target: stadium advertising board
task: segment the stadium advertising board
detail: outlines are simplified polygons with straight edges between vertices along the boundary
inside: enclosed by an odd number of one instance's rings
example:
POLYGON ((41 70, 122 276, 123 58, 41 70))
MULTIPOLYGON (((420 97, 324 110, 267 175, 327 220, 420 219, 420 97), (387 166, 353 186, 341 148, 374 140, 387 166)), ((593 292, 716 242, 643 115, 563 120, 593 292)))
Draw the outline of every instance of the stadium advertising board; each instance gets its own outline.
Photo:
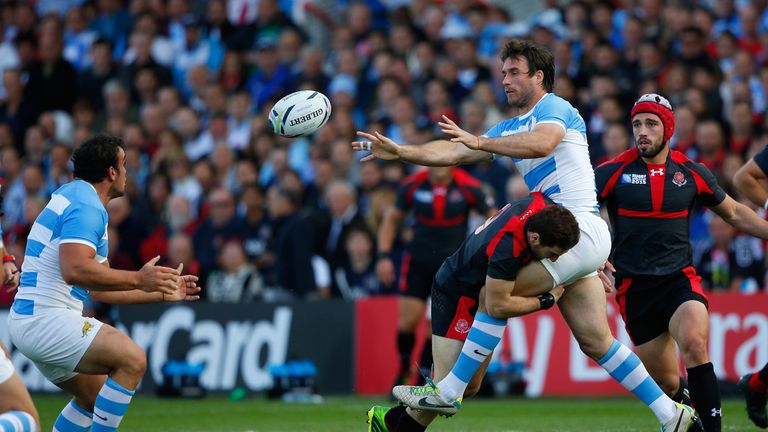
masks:
MULTIPOLYGON (((325 301, 321 302, 299 302, 283 305, 252 304, 230 305, 198 303, 170 306, 160 304, 154 305, 121 306, 118 328, 127 334, 148 353, 148 369, 141 386, 142 391, 153 391, 162 380, 162 366, 169 360, 180 360, 192 363, 205 363, 205 368, 200 378, 203 387, 211 391, 227 391, 239 386, 254 392, 268 390, 272 384, 269 365, 297 359, 310 359, 318 368, 317 386, 322 393, 344 393, 352 390, 352 343, 354 327, 354 304, 344 301, 325 301)), ((31 391, 56 391, 21 353, 13 352, 11 358, 31 391)), ((6 325, 1 325, 0 340, 11 346, 6 325)), ((0 312, 0 321, 5 322, 8 311, 4 310, 0 312)))
MULTIPOLYGON (((494 360, 504 363, 521 362, 525 364, 526 394, 530 396, 547 395, 595 395, 626 394, 625 390, 611 379, 603 369, 582 353, 557 309, 549 310, 510 320, 501 350, 496 351, 494 360)), ((758 369, 768 360, 768 295, 760 294, 749 296, 726 293, 710 295, 710 356, 719 378, 735 381, 742 374, 758 369)), ((357 362, 356 389, 361 394, 384 394, 388 392, 397 367, 397 355, 394 348, 396 321, 386 318, 396 313, 396 303, 388 299, 371 299, 358 303, 358 327, 356 355, 357 362), (391 342, 380 347, 382 340, 391 342), (376 375, 365 371, 380 371, 376 375)), ((608 300, 608 318, 613 331, 619 340, 631 346, 616 304, 611 296, 608 300)))

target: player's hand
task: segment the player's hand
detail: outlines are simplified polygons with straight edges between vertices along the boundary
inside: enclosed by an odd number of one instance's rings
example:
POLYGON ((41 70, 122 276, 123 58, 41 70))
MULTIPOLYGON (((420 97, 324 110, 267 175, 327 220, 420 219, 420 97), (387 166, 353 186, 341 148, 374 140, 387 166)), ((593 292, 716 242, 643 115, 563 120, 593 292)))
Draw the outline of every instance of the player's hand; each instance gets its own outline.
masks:
POLYGON ((602 283, 604 288, 605 293, 609 294, 613 292, 614 286, 614 279, 613 274, 615 270, 614 266, 608 261, 606 261, 603 266, 602 266, 597 270, 598 276, 602 283))
POLYGON ((438 123, 443 133, 453 137, 449 141, 460 143, 473 150, 480 150, 480 137, 472 134, 462 129, 454 122, 446 116, 442 114, 443 121, 438 123))
POLYGON ((400 145, 389 138, 377 132, 370 134, 364 132, 358 131, 356 135, 367 141, 358 141, 352 142, 352 149, 356 151, 370 151, 371 154, 361 159, 362 162, 373 160, 377 158, 384 160, 396 160, 400 159, 399 152, 400 145))
POLYGON ((558 285, 549 292, 554 296, 556 302, 561 298, 563 294, 565 289, 563 285, 558 285))
POLYGON ((382 284, 387 287, 391 286, 394 281, 395 277, 394 265, 391 259, 386 258, 382 259, 379 259, 376 264, 376 273, 377 277, 382 284))
POLYGON ((3 264, 4 278, 4 283, 8 288, 8 292, 13 291, 19 284, 20 272, 14 262, 7 262, 3 264))
MULTIPOLYGON (((184 275, 180 276, 176 291, 172 294, 163 296, 164 301, 170 302, 189 301, 194 301, 199 300, 200 296, 201 287, 197 286, 198 277, 194 275, 184 275)), ((183 269, 183 263, 176 269, 180 275, 181 274, 183 269)))
POLYGON ((181 278, 177 269, 155 265, 161 257, 159 255, 148 261, 138 272, 140 281, 139 289, 146 292, 160 292, 164 295, 173 295, 178 288, 181 278))

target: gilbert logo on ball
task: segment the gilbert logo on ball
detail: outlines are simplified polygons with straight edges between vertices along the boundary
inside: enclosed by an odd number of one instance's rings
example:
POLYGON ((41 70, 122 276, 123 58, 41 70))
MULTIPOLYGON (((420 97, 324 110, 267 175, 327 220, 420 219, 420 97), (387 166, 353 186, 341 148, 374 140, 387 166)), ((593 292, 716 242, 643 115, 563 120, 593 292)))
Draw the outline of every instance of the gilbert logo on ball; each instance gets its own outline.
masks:
POLYGON ((288 95, 279 100, 272 108, 269 115, 269 126, 274 133, 286 137, 298 137, 310 135, 326 124, 330 116, 332 108, 329 99, 322 93, 310 90, 302 90, 288 95))

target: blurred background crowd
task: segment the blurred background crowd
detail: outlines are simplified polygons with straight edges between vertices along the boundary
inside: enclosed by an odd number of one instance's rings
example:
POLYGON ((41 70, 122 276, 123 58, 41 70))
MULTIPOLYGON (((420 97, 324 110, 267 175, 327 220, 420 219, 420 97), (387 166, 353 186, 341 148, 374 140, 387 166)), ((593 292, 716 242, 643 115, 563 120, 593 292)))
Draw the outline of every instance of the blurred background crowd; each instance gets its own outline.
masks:
MULTIPOLYGON (((396 283, 386 286, 376 279, 376 236, 384 211, 394 202, 398 184, 419 167, 398 163, 361 162, 350 146, 357 130, 379 131, 402 143, 418 144, 440 136, 436 123, 444 114, 476 135, 509 116, 499 74, 498 49, 510 38, 529 38, 553 51, 556 71, 555 92, 578 108, 587 125, 593 164, 615 157, 632 145, 628 116, 633 101, 642 93, 659 92, 674 104, 677 126, 671 145, 714 171, 728 194, 738 196, 731 183, 735 170, 768 143, 768 11, 765 0, 614 0, 546 1, 438 0, 41 0, 0 2, 0 175, 4 183, 3 233, 8 249, 22 260, 27 232, 55 189, 73 177, 69 156, 80 141, 101 131, 124 138, 129 181, 126 196, 109 203, 110 264, 114 267, 134 270, 158 254, 168 266, 184 263, 184 272, 203 276, 206 299, 217 302, 275 301, 296 298, 351 298, 397 292, 396 283), (302 88, 322 91, 332 100, 333 112, 329 123, 310 138, 278 138, 267 127, 267 111, 280 97, 302 88)), ((742 234, 701 208, 694 215, 692 238, 698 268, 708 289, 753 293, 766 287, 765 243, 742 234)), ((465 167, 497 204, 523 196, 528 193, 510 158, 499 158, 490 164, 465 167)), ((412 234, 406 222, 392 255, 395 259, 412 234)))

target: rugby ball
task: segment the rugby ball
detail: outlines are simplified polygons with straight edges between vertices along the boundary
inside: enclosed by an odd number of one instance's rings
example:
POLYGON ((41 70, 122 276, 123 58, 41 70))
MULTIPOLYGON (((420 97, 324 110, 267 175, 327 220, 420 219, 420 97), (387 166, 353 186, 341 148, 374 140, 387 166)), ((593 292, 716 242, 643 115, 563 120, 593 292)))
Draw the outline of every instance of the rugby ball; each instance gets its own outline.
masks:
POLYGON ((291 138, 310 135, 327 123, 332 110, 330 101, 325 95, 317 91, 309 90, 303 90, 289 94, 278 101, 270 110, 268 122, 271 129, 275 134, 291 138))

